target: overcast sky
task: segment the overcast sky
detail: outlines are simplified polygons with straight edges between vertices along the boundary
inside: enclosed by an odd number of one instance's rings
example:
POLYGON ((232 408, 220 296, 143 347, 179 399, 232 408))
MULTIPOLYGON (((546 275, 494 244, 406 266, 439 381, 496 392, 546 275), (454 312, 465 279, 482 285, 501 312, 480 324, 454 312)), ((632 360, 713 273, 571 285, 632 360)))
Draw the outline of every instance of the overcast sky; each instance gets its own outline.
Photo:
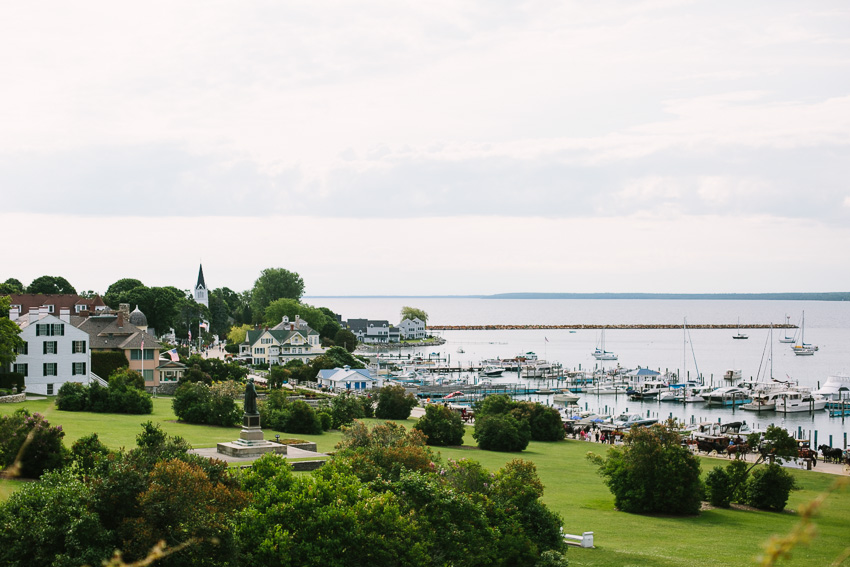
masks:
POLYGON ((0 236, 6 249, 0 281, 12 276, 27 284, 38 275, 63 275, 79 290, 103 291, 118 278, 136 277, 148 285, 194 286, 200 260, 210 286, 247 290, 264 267, 283 267, 303 275, 308 295, 425 295, 518 292, 720 292, 847 291, 850 286, 850 11, 848 2, 508 1, 202 2, 9 2, 0 7, 0 191, 0 236))

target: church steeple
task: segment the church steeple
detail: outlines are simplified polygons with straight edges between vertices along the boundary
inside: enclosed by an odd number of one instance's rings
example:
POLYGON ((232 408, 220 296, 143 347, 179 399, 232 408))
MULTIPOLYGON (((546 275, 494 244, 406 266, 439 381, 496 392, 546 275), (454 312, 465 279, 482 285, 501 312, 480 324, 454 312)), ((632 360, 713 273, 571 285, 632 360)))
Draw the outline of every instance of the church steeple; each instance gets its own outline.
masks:
POLYGON ((208 298, 207 288, 205 283, 202 266, 200 264, 197 283, 194 289, 194 295, 196 303, 202 304, 209 307, 208 298))

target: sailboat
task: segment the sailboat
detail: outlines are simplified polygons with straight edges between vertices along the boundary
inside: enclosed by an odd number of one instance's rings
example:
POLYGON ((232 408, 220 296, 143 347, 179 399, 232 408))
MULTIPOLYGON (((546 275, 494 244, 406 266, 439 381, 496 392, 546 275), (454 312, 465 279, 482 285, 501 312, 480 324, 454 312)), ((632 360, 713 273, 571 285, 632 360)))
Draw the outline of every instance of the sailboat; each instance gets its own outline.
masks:
POLYGON ((595 359, 600 360, 617 360, 618 356, 614 353, 605 350, 605 329, 603 328, 601 332, 601 344, 596 348, 592 354, 595 359))
MULTIPOLYGON (((771 323, 768 341, 770 347, 769 354, 769 381, 761 381, 748 384, 752 387, 753 393, 753 397, 752 401, 741 405, 741 409, 745 410, 758 412, 772 410, 776 409, 776 404, 781 392, 792 386, 790 384, 784 386, 773 378, 773 344, 772 339, 773 327, 771 323)), ((761 374, 761 363, 759 369, 759 378, 761 374)), ((763 355, 762 361, 764 361, 764 352, 763 355)))
POLYGON ((787 333, 788 333, 788 329, 790 325, 790 316, 786 314, 785 335, 777 340, 781 343, 795 343, 795 337, 793 336, 789 337, 787 333))
POLYGON ((818 348, 817 346, 804 343, 804 336, 805 314, 803 310, 799 335, 800 337, 799 344, 795 344, 792 348, 795 355, 802 356, 812 356, 818 348))
POLYGON ((748 339, 748 335, 740 332, 740 318, 738 318, 737 332, 734 336, 733 334, 733 339, 748 339))

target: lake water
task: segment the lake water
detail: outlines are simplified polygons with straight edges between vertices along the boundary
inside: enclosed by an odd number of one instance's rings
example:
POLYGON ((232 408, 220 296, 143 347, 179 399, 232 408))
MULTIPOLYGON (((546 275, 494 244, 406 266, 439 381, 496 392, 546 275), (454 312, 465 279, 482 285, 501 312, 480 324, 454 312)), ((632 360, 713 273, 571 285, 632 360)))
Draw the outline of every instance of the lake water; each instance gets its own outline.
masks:
MULTIPOLYGON (((786 332, 780 328, 773 331, 772 375, 777 379, 792 379, 815 390, 831 374, 850 373, 850 302, 714 300, 584 300, 441 298, 330 298, 305 298, 306 303, 330 308, 344 318, 385 319, 396 325, 403 306, 421 308, 429 314, 429 325, 526 325, 591 324, 595 325, 662 324, 681 325, 686 317, 689 324, 757 324, 784 323, 786 314, 791 317, 791 323, 800 325, 801 312, 805 311, 805 341, 819 346, 819 351, 808 357, 795 356, 788 345, 777 341, 786 332)), ((770 376, 770 330, 746 328, 747 340, 734 340, 730 329, 689 329, 690 341, 686 347, 682 329, 608 329, 605 333, 605 348, 618 354, 618 361, 597 362, 590 354, 600 341, 600 330, 527 330, 439 331, 447 343, 429 350, 450 359, 453 366, 475 364, 486 358, 509 358, 532 350, 542 359, 558 362, 568 369, 620 366, 628 368, 644 367, 696 376, 696 367, 707 382, 720 386, 726 369, 740 369, 745 377, 770 376)), ((657 402, 635 402, 610 396, 585 396, 578 403, 592 410, 639 411, 664 418, 671 414, 683 420, 744 420, 761 428, 774 423, 793 431, 818 432, 818 443, 827 443, 832 434, 833 446, 842 445, 850 426, 850 419, 830 418, 826 412, 781 415, 772 412, 757 415, 739 410, 709 409, 701 404, 681 405, 657 402)))

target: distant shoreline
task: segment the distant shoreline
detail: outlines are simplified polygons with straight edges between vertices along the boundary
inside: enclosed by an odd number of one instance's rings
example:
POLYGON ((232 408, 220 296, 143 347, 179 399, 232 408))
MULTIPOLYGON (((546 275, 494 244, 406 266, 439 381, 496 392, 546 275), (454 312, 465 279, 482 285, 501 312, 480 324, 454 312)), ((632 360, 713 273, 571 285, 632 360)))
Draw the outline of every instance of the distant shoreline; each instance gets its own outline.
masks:
POLYGON ((773 300, 796 301, 850 301, 850 292, 836 292, 802 293, 791 292, 775 293, 719 293, 697 294, 641 293, 530 293, 521 292, 484 295, 321 295, 303 296, 311 299, 334 298, 357 299, 399 299, 403 298, 418 299, 552 299, 601 299, 636 300, 640 299, 661 300, 773 300))

